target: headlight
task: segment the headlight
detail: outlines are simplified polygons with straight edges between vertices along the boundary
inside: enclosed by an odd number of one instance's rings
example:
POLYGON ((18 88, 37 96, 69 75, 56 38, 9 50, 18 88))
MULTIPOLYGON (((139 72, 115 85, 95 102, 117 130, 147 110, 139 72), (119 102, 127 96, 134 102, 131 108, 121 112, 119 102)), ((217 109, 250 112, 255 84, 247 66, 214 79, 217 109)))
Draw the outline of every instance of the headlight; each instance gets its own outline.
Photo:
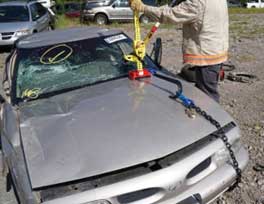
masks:
POLYGON ((21 30, 16 32, 16 36, 18 37, 26 35, 31 34, 30 30, 21 30))
MULTIPOLYGON (((225 163, 231 159, 230 156, 229 152, 226 147, 223 147, 223 148, 219 150, 214 154, 212 158, 213 160, 217 165, 217 166, 221 166, 225 163)), ((242 146, 242 144, 238 138, 232 145, 232 149, 234 152, 235 153, 239 151, 239 150, 242 146)))
POLYGON ((97 200, 99 201, 94 201, 86 203, 83 204, 111 204, 109 201, 105 200, 97 200))

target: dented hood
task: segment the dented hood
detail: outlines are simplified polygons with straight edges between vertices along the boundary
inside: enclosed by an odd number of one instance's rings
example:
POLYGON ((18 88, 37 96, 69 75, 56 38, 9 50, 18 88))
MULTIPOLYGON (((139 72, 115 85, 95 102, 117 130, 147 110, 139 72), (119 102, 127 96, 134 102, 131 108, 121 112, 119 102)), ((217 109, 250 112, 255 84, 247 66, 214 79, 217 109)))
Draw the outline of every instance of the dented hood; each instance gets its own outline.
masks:
MULTIPOLYGON (((184 147, 204 137, 214 131, 214 127, 202 118, 191 119, 187 117, 181 104, 169 98, 170 92, 176 92, 176 86, 163 80, 153 77, 149 82, 131 81, 125 78, 112 81, 65 93, 46 99, 41 99, 21 105, 21 128, 22 140, 29 173, 33 188, 57 184, 93 176, 128 167, 163 157, 184 147)), ((194 87, 184 83, 184 91, 186 95, 195 100, 195 102, 223 124, 230 122, 232 118, 222 110, 220 106, 194 87)))

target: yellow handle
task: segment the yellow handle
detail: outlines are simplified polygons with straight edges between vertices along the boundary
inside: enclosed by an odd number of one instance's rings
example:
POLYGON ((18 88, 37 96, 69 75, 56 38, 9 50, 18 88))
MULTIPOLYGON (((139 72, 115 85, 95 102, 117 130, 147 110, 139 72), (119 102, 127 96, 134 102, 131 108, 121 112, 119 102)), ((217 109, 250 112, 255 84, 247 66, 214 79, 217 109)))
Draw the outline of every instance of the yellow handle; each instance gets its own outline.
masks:
POLYGON ((139 17, 139 13, 138 11, 134 11, 133 13, 134 27, 135 32, 134 35, 133 47, 134 53, 136 55, 125 55, 124 58, 128 61, 135 62, 137 66, 137 71, 139 71, 139 72, 143 70, 143 65, 141 61, 144 59, 146 52, 146 47, 144 41, 141 40, 140 27, 139 17))

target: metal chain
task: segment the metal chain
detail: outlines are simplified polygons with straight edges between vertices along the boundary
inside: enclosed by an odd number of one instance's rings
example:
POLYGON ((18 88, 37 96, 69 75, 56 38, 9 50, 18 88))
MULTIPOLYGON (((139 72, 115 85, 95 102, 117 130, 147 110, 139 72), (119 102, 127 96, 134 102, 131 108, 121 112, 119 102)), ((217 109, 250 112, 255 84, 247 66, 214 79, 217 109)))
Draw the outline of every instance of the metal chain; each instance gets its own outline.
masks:
POLYGON ((182 84, 179 80, 164 76, 159 74, 155 72, 155 76, 159 78, 175 84, 176 84, 178 89, 175 95, 169 97, 173 99, 178 99, 182 101, 183 105, 190 110, 192 109, 194 110, 208 121, 217 128, 218 131, 217 134, 214 134, 216 137, 221 139, 229 152, 231 160, 232 160, 232 165, 236 173, 237 177, 236 176, 236 181, 233 186, 234 187, 238 186, 236 185, 241 182, 241 174, 242 172, 240 168, 231 145, 228 140, 228 138, 225 134, 224 130, 222 129, 221 124, 199 107, 195 105, 193 101, 186 97, 182 94, 183 90, 182 84))
POLYGON ((203 110, 199 107, 195 105, 194 104, 191 108, 195 109, 194 110, 208 121, 217 128, 218 132, 215 136, 221 139, 225 145, 227 149, 228 150, 232 161, 232 165, 237 175, 236 182, 234 183, 234 187, 238 185, 237 184, 241 182, 241 174, 242 172, 240 168, 239 169, 239 165, 234 153, 233 148, 232 150, 232 145, 229 143, 228 138, 225 134, 225 133, 221 126, 219 122, 215 120, 212 116, 208 114, 203 110))

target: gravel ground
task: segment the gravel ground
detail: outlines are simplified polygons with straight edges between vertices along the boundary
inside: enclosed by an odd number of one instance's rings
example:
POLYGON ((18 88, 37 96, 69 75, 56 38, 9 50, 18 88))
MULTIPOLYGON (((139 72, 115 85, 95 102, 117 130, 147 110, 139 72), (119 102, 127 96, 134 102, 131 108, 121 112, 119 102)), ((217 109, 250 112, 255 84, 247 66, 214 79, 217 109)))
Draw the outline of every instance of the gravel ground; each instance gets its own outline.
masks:
MULTIPOLYGON (((231 191, 225 193, 213 204, 264 204, 264 171, 261 172, 254 170, 258 163, 264 165, 264 92, 264 60, 263 56, 264 50, 264 21, 260 20, 264 17, 263 13, 256 15, 231 15, 230 50, 230 61, 237 67, 236 72, 245 72, 256 75, 259 78, 251 83, 239 83, 226 80, 220 83, 221 103, 225 110, 231 114, 237 121, 241 129, 243 143, 249 152, 250 160, 249 164, 243 175, 242 183, 237 187, 231 191)), ((179 29, 163 28, 158 31, 156 36, 163 38, 163 59, 162 64, 174 72, 178 72, 182 68, 181 59, 181 32, 179 29)), ((5 193, 4 178, 0 176, 0 204, 16 204, 11 193, 5 193)), ((131 27, 124 25, 122 28, 132 37, 132 32, 131 27)), ((3 67, 3 64, 6 54, 0 54, 0 71, 3 67)))

